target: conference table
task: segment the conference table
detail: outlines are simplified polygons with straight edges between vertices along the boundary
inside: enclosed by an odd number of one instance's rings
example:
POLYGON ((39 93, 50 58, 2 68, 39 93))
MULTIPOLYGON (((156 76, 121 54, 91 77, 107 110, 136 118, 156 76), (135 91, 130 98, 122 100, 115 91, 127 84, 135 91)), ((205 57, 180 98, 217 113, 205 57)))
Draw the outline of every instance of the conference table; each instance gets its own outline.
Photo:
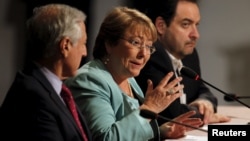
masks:
MULTIPOLYGON (((218 106, 218 113, 229 116, 231 118, 230 122, 222 123, 217 123, 213 125, 245 125, 249 123, 250 123, 250 109, 244 106, 228 105, 221 105, 223 106, 218 106)), ((209 133, 198 130, 193 130, 186 133, 186 136, 179 139, 168 139, 164 141, 208 141, 208 134, 209 133)), ((201 129, 208 130, 208 125, 206 125, 200 128, 203 128, 201 129)))

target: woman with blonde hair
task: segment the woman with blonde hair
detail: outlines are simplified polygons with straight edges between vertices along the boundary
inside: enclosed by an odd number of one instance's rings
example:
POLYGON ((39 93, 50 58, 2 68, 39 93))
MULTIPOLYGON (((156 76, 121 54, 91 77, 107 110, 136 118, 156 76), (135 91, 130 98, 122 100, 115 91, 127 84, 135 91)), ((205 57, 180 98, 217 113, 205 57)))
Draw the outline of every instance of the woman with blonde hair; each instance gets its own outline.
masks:
MULTIPOLYGON (((169 138, 177 138, 183 136, 187 129, 182 126, 170 123, 167 123, 159 127, 156 120, 139 116, 142 109, 158 113, 165 109, 171 102, 182 95, 178 92, 184 87, 175 85, 182 79, 178 78, 170 82, 169 80, 173 74, 172 72, 166 75, 162 80, 160 84, 153 89, 152 81, 148 80, 148 90, 145 96, 133 77, 139 75, 140 71, 149 59, 151 54, 156 50, 152 45, 157 38, 157 33, 155 27, 149 18, 137 10, 124 7, 116 7, 107 15, 102 24, 96 40, 93 53, 94 59, 83 66, 78 70, 78 74, 73 78, 66 81, 66 83, 72 90, 76 101, 80 108, 83 114, 85 114, 94 140, 117 141, 136 141, 157 140, 169 138)), ((178 117, 174 120, 181 122, 185 122, 190 125, 197 127, 202 124, 201 120, 194 118, 189 118, 195 112, 189 112, 178 117)))

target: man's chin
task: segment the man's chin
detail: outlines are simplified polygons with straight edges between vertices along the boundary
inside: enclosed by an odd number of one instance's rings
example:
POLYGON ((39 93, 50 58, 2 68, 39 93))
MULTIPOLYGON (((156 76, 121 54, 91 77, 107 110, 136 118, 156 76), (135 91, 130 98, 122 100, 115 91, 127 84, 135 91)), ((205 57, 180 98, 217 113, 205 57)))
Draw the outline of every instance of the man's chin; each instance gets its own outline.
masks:
POLYGON ((185 55, 189 55, 193 53, 194 51, 194 47, 191 47, 187 49, 185 53, 185 55))

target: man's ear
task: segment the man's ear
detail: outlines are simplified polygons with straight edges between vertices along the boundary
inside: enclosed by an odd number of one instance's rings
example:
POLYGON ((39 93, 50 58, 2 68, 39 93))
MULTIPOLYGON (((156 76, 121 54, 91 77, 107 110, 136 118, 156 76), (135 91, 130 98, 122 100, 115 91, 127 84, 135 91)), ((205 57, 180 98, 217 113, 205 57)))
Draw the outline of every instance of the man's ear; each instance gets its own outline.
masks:
POLYGON ((62 55, 62 56, 66 57, 67 56, 70 49, 71 43, 69 38, 68 37, 64 37, 60 42, 59 44, 60 48, 59 48, 62 55))
POLYGON ((158 16, 155 21, 155 24, 158 34, 162 35, 165 31, 166 27, 166 23, 164 19, 160 16, 158 16))

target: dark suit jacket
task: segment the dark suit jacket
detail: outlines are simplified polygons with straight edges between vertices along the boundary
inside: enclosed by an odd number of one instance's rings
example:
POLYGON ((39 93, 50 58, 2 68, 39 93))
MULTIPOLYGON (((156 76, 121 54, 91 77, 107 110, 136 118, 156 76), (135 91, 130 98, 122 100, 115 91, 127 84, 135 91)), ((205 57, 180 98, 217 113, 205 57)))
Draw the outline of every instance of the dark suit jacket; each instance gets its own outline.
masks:
MULTIPOLYGON (((33 64, 27 67, 22 71, 18 72, 12 85, 1 107, 0 124, 0 135, 1 141, 6 140, 13 140, 17 138, 19 140, 48 141, 81 141, 83 140, 79 130, 70 112, 63 103, 56 92, 54 90, 52 86, 46 78, 36 66, 33 64)), ((89 141, 91 141, 91 135, 84 120, 83 116, 79 113, 79 117, 84 129, 87 133, 89 141)))
MULTIPOLYGON (((147 79, 151 79, 153 82, 154 86, 157 86, 161 79, 169 72, 174 70, 169 56, 164 49, 161 44, 158 41, 155 43, 156 51, 154 54, 152 54, 150 59, 142 70, 140 74, 136 79, 145 94, 147 87, 147 79)), ((182 76, 183 78, 182 82, 180 82, 184 84, 184 91, 186 94, 187 103, 189 103, 193 101, 198 98, 210 100, 213 104, 215 112, 216 111, 217 103, 217 99, 204 84, 200 81, 196 81, 188 78, 184 76, 182 76)), ((181 114, 191 110, 196 110, 197 112, 197 113, 194 117, 204 118, 203 117, 200 113, 198 113, 198 109, 195 107, 191 107, 180 103, 180 99, 178 99, 171 103, 169 107, 160 114, 169 118, 173 118, 181 114)), ((193 54, 190 55, 185 57, 182 61, 183 65, 188 67, 192 69, 200 75, 201 74, 199 58, 196 50, 194 50, 193 54)), ((159 121, 161 125, 163 121, 159 121)))

